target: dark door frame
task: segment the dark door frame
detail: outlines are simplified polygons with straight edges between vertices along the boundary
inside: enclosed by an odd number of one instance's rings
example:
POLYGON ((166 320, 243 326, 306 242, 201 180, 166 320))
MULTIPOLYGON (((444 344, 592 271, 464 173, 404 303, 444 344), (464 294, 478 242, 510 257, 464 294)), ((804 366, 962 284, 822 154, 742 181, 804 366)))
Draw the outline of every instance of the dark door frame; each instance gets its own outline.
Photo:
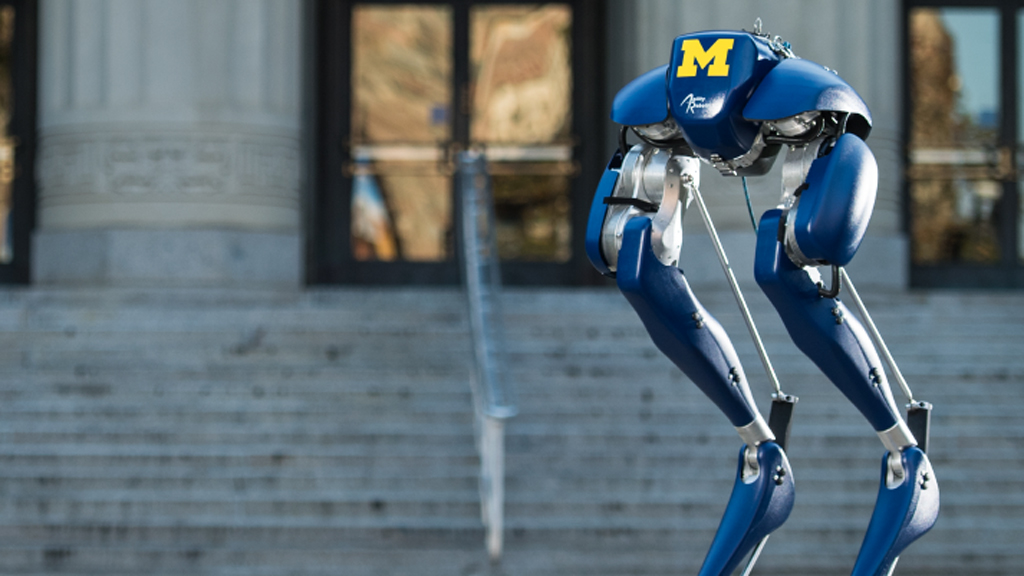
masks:
MULTIPOLYGON (((318 0, 314 7, 316 32, 315 64, 315 177, 309 205, 309 238, 307 244, 307 283, 315 284, 457 284, 460 277, 457 256, 440 263, 358 261, 351 256, 350 233, 350 201, 351 179, 343 170, 347 157, 350 110, 351 45, 349 32, 353 5, 363 3, 414 3, 407 0, 318 0)), ((574 285, 602 283, 602 278, 592 270, 585 256, 584 237, 590 201, 602 173, 607 151, 602 148, 605 105, 603 96, 605 55, 603 51, 605 3, 581 0, 560 0, 573 8, 572 46, 573 94, 573 133, 578 139, 573 156, 581 172, 572 179, 570 192, 572 239, 572 257, 567 263, 506 261, 501 265, 505 283, 520 285, 574 285)), ((501 0, 437 0, 428 4, 447 4, 454 8, 454 79, 468 78, 468 16, 471 5, 532 2, 501 0)), ((468 116, 455 113, 452 136, 458 141, 468 141, 468 116)), ((452 90, 456 99, 463 97, 457 86, 452 90)), ((451 110, 460 110, 459 102, 452 102, 451 110)))
POLYGON ((12 261, 6 264, 0 264, 0 283, 17 283, 24 284, 30 282, 31 236, 35 222, 35 194, 34 175, 37 93, 37 58, 38 8, 36 0, 0 0, 0 5, 14 6, 15 12, 15 24, 12 49, 11 74, 13 101, 13 112, 9 126, 10 135, 16 141, 14 173, 11 192, 12 207, 10 221, 11 227, 12 261))
MULTIPOLYGON (((912 105, 909 87, 910 59, 909 14, 913 8, 996 8, 1000 16, 1000 83, 999 91, 1000 125, 997 146, 1017 150, 1022 135, 1018 134, 1018 86, 1019 77, 1017 47, 1021 40, 1017 27, 1017 11, 1024 9, 1024 0, 904 0, 901 12, 903 97, 903 138, 904 166, 910 166, 909 142, 912 105)), ((912 287, 939 288, 1024 288, 1024 261, 1018 251, 1017 225, 1020 203, 1017 181, 1002 181, 1002 195, 996 209, 1001 218, 997 221, 1001 258, 998 264, 978 264, 962 262, 931 265, 914 265, 911 252, 908 256, 910 263, 910 283, 912 287)), ((903 226, 908 238, 912 238, 912 224, 910 182, 905 170, 903 180, 903 226)), ((1012 154, 1015 168, 1019 171, 1024 167, 1017 165, 1016 154, 1012 154)))

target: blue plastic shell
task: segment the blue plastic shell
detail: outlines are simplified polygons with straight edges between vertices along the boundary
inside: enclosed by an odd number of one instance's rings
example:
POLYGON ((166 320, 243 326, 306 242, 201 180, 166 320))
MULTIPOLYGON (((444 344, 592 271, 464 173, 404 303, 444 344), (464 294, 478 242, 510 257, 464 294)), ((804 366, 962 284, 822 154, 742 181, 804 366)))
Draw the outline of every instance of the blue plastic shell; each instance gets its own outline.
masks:
POLYGON ((663 65, 639 76, 624 87, 616 94, 612 104, 611 119, 616 123, 627 126, 640 126, 659 123, 664 121, 668 118, 666 77, 668 65, 663 65))
POLYGON ((769 210, 763 215, 758 227, 755 261, 755 279, 778 312, 792 339, 799 349, 807 355, 868 420, 876 431, 885 431, 897 423, 897 416, 891 399, 872 380, 874 374, 883 374, 879 357, 862 325, 838 299, 822 297, 806 271, 791 262, 777 236, 781 210, 769 210))
POLYGON ((689 144, 701 157, 708 158, 713 154, 728 159, 742 155, 750 149, 760 129, 760 125, 743 119, 743 108, 754 89, 778 62, 778 58, 763 40, 746 33, 731 31, 710 31, 678 36, 674 42, 672 59, 668 72, 668 88, 671 114, 682 129, 689 144))
MULTIPOLYGON (((754 121, 776 120, 790 117, 808 111, 825 111, 848 112, 862 117, 869 132, 872 119, 867 105, 852 87, 836 74, 809 60, 794 58, 782 61, 768 73, 750 98, 743 111, 743 115, 746 119, 754 121)), ((858 134, 866 139, 868 133, 858 134)))
POLYGON ((902 450, 901 459, 908 478, 900 485, 890 490, 886 485, 888 451, 882 460, 881 485, 869 526, 851 576, 887 576, 893 564, 902 551, 932 528, 938 518, 940 497, 938 483, 933 477, 924 478, 923 473, 929 468, 925 454, 915 446, 902 450))
POLYGON ((655 256, 651 247, 651 219, 644 217, 635 217, 626 224, 619 253, 616 279, 619 288, 640 317, 656 346, 686 374, 725 414, 735 427, 745 426, 755 420, 756 408, 737 355, 724 329, 696 299, 680 270, 673 266, 664 266, 655 256))
POLYGON ((618 170, 621 166, 623 157, 621 151, 617 151, 612 157, 598 185, 590 210, 585 238, 585 252, 592 265, 603 275, 610 277, 616 276, 609 269, 601 247, 601 237, 604 221, 608 206, 604 203, 604 199, 612 195, 615 189, 619 175, 618 170))
POLYGON ((760 469, 759 476, 749 485, 742 480, 745 446, 740 450, 739 464, 732 494, 711 547, 706 557, 698 576, 727 576, 731 574, 743 558, 766 536, 778 528, 788 519, 795 500, 795 486, 791 467, 783 450, 773 442, 766 442, 757 447, 757 458, 760 469))
POLYGON ((807 187, 801 194, 794 225, 797 244, 807 257, 844 267, 853 258, 863 239, 871 217, 877 190, 878 173, 876 161, 868 146, 857 136, 844 133, 829 154, 813 161, 806 180, 807 187))

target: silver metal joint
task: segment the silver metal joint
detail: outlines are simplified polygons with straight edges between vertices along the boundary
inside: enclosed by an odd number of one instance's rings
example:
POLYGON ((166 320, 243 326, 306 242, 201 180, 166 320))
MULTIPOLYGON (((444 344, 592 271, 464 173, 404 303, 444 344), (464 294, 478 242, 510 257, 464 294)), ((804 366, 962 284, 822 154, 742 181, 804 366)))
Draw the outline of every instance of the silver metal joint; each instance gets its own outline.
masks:
POLYGON ((822 113, 818 111, 808 111, 784 119, 766 122, 781 135, 789 137, 794 137, 806 134, 814 127, 814 122, 822 113))
POLYGON ((775 440, 775 436, 761 415, 757 414, 754 420, 747 425, 735 428, 746 446, 744 453, 744 464, 741 478, 746 483, 751 483, 757 478, 760 472, 757 456, 757 447, 763 442, 775 440))
POLYGON ((902 449, 917 445, 916 440, 906 424, 902 419, 898 419, 897 423, 887 430, 876 432, 889 454, 887 461, 886 486, 891 489, 901 485, 906 477, 906 471, 902 462, 902 449))
POLYGON ((659 261, 666 266, 677 265, 682 244, 682 218, 689 200, 680 180, 687 177, 691 183, 699 179, 699 161, 695 158, 676 156, 672 150, 654 148, 646 145, 634 145, 624 157, 618 182, 612 196, 618 198, 629 198, 642 201, 657 207, 656 213, 647 212, 631 204, 610 205, 607 210, 601 232, 601 248, 610 270, 616 272, 618 256, 626 224, 634 217, 645 216, 652 218, 652 250, 659 261))
POLYGON ((902 454, 899 452, 889 452, 887 463, 886 484, 887 488, 892 489, 902 484, 906 476, 906 471, 903 466, 902 461, 902 454))
POLYGON ((741 478, 743 482, 748 484, 754 482, 758 477, 760 473, 760 467, 757 458, 758 449, 751 445, 747 445, 744 451, 744 463, 741 478))
POLYGON ((898 453, 903 449, 910 446, 916 446, 917 442, 915 438, 907 425, 902 419, 898 419, 897 423, 889 429, 877 432, 878 436, 885 447, 890 453, 898 453))
POLYGON ((666 141, 682 137, 682 130, 670 114, 666 119, 661 122, 639 126, 634 126, 633 130, 642 135, 652 140, 659 141, 666 141))
POLYGON ((762 416, 759 413, 752 422, 742 427, 736 427, 736 431, 744 442, 749 446, 756 447, 766 441, 772 441, 776 438, 762 416))
POLYGON ((764 131, 757 134, 749 150, 741 155, 731 159, 724 159, 720 156, 716 154, 712 154, 707 161, 723 176, 736 176, 738 171, 753 165, 760 157, 767 145, 764 139, 764 131))

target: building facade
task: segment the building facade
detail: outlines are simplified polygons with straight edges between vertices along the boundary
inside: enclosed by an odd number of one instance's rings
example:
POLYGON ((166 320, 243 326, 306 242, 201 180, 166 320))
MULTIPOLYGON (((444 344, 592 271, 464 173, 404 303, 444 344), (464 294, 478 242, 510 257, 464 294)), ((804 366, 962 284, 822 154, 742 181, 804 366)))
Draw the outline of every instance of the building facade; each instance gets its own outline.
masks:
MULTIPOLYGON (((507 426, 506 547, 502 566, 491 566, 484 550, 469 370, 472 352, 459 275, 454 159, 462 149, 483 148, 489 158, 506 282, 546 286, 602 286, 583 254, 583 231, 593 191, 619 135, 607 116, 612 97, 628 80, 668 61, 674 36, 694 30, 752 28, 757 18, 802 56, 837 70, 867 101, 875 120, 869 143, 879 163, 880 180, 872 227, 850 271, 915 392, 936 406, 929 453, 942 483, 943 515, 934 531, 902 555, 898 574, 1000 575, 1022 572, 1024 462, 1016 454, 1024 433, 1014 419, 1024 377, 1022 295, 908 290, 917 287, 1019 287, 1022 240, 1016 146, 1021 128, 1021 0, 571 0, 532 4, 494 0, 0 0, 0 282, 1 396, 0 572, 119 574, 326 574, 625 574, 696 573, 732 486, 738 439, 710 401, 658 351, 628 303, 611 288, 506 290, 508 377, 520 396, 520 414, 507 426)), ((757 565, 767 574, 848 574, 875 502, 881 447, 863 418, 800 352, 756 287, 746 295, 787 392, 801 395, 789 452, 800 479, 798 507, 757 565)), ((763 407, 771 392, 699 217, 687 216, 681 264, 704 304, 731 334, 763 407)), ((739 282, 752 284, 753 234, 741 182, 707 170, 701 181, 739 282)), ((754 213, 774 207, 780 193, 780 162, 769 175, 748 180, 754 213)))
MULTIPOLYGON (((879 163, 879 192, 869 233, 850 273, 865 284, 898 289, 914 286, 1015 287, 1023 282, 1024 228, 1016 174, 1019 107, 1017 45, 1021 21, 1019 2, 764 0, 522 3, 458 0, 437 3, 273 1, 166 2, 113 0, 5 1, 8 127, 14 166, 8 186, 3 279, 43 285, 180 285, 298 287, 310 284, 444 284, 458 281, 452 165, 458 150, 483 146, 491 160, 506 281, 519 284, 599 285, 583 256, 582 239, 590 195, 618 135, 606 114, 613 93, 632 78, 667 61, 672 39, 680 33, 705 29, 749 28, 760 17, 765 31, 789 41, 797 54, 837 70, 866 100, 875 120, 869 143, 879 163)), ((701 182, 737 269, 749 271, 754 245, 740 182, 708 171, 701 182)), ((686 238, 681 264, 697 282, 718 282, 717 266, 699 220, 685 220, 686 238)), ((781 161, 770 174, 748 182, 755 211, 759 213, 778 201, 781 161)))

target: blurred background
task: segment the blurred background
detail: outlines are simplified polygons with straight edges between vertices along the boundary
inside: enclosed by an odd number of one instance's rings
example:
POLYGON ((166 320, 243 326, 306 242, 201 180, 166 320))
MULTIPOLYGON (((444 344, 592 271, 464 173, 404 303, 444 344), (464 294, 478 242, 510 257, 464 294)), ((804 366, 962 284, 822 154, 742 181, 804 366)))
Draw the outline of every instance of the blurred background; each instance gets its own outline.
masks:
MULTIPOLYGON (((1024 0, 570 0, 565 2, 256 0, 0 0, 0 554, 2 574, 388 574, 696 574, 731 490, 740 441, 727 421, 654 346, 624 299, 586 263, 582 240, 591 196, 618 135, 607 115, 612 96, 631 78, 667 62, 675 35, 707 29, 752 29, 757 17, 801 56, 834 69, 862 95, 874 115, 870 144, 880 168, 879 194, 867 239, 849 270, 919 399, 935 403, 930 453, 943 494, 937 527, 903 555, 896 574, 1004 575, 1024 570, 1024 424, 1024 227, 1020 165, 1024 135, 1024 0), (492 184, 497 244, 504 278, 505 379, 518 393, 520 413, 505 424, 504 549, 500 563, 489 561, 481 518, 480 471, 471 394, 472 340, 460 270, 455 158, 468 148, 485 150, 492 184)), ((752 280, 753 237, 740 183, 708 170, 701 177, 706 198, 786 391, 799 396, 790 450, 799 496, 790 521, 772 537, 754 574, 827 575, 849 573, 874 504, 883 449, 867 424, 796 348, 752 280)), ((681 264, 699 296, 732 335, 764 411, 771 393, 698 217, 688 217, 681 264)), ((749 181, 755 212, 774 207, 780 192, 780 161, 770 175, 749 181)))

